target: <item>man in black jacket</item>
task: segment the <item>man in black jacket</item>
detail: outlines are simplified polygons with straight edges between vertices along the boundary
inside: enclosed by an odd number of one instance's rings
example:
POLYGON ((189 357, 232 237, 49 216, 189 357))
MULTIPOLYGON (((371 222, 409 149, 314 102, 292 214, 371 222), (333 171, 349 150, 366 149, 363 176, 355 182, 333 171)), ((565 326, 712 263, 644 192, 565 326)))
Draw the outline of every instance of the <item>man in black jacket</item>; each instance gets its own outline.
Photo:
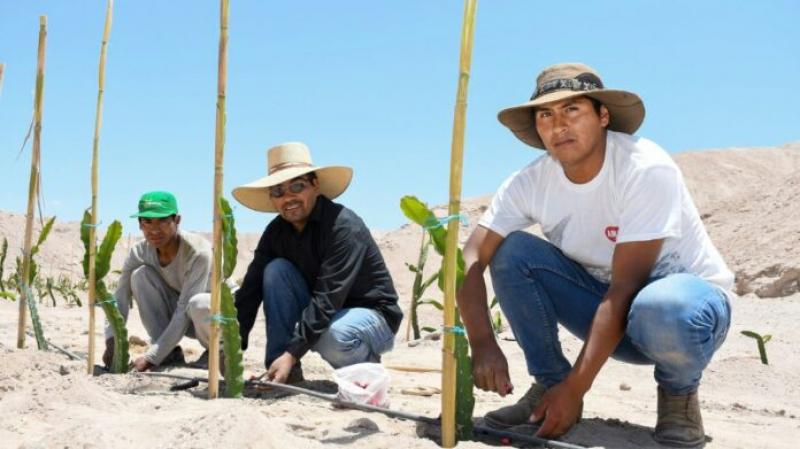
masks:
POLYGON ((390 350, 402 317, 392 280, 378 248, 365 224, 353 211, 331 201, 346 189, 352 177, 352 169, 339 166, 319 167, 313 166, 308 148, 298 141, 279 145, 268 150, 268 176, 235 189, 232 195, 244 206, 258 211, 278 213, 263 233, 236 298, 243 350, 248 347, 248 336, 262 301, 267 323, 267 342, 265 363, 269 380, 284 383, 294 383, 303 380, 299 361, 308 350, 313 349, 335 368, 363 362, 378 362, 381 354, 390 350))

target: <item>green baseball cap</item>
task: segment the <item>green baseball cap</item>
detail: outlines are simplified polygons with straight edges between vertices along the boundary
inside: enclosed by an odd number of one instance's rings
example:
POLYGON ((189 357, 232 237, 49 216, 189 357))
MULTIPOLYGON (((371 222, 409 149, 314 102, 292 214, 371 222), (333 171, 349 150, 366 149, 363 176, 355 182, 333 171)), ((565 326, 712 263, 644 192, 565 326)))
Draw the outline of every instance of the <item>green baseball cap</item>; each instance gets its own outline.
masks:
POLYGON ((163 191, 154 191, 143 194, 140 199, 138 205, 138 213, 130 216, 132 218, 162 218, 177 214, 178 212, 177 202, 173 194, 163 191))

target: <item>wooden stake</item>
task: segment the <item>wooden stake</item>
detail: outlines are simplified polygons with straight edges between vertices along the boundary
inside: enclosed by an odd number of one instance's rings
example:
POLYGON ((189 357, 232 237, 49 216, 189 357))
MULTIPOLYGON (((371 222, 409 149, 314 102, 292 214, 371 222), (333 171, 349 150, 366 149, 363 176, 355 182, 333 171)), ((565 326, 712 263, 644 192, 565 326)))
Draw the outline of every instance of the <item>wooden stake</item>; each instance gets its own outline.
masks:
MULTIPOLYGON (((222 232, 221 210, 219 200, 222 196, 225 129, 225 95, 227 76, 227 68, 226 64, 227 54, 228 28, 228 0, 220 0, 220 30, 218 68, 218 82, 216 112, 215 154, 213 205, 213 258, 211 278, 212 282, 211 303, 211 316, 218 316, 220 309, 221 288, 222 232)), ((212 320, 210 326, 208 375, 209 381, 209 399, 218 398, 219 382, 219 323, 212 320)))
MULTIPOLYGON (((461 45, 458 86, 454 117, 451 152, 450 178, 449 215, 454 216, 460 214, 460 203, 462 179, 463 155, 467 100, 467 92, 471 60, 475 13, 477 0, 465 0, 461 39, 461 45)), ((455 415, 456 389, 455 334, 446 331, 443 336, 442 391, 442 446, 446 448, 454 447, 456 443, 455 415)), ((448 226, 445 259, 445 276, 444 321, 445 329, 451 329, 455 324, 456 270, 459 220, 450 220, 448 226)))
POLYGON ((98 82, 98 91, 96 109, 96 117, 93 142, 91 177, 91 187, 92 191, 91 202, 91 215, 89 231, 89 287, 88 302, 89 318, 88 341, 87 374, 92 374, 94 369, 95 351, 95 313, 96 291, 96 269, 95 265, 96 255, 96 229, 98 214, 97 202, 98 192, 98 168, 100 131, 102 126, 102 112, 105 78, 105 65, 107 45, 109 38, 112 20, 113 0, 108 0, 107 4, 104 29, 100 52, 98 82))
MULTIPOLYGON (((39 193, 40 145, 43 99, 47 21, 46 16, 40 16, 40 22, 37 65, 37 70, 34 105, 34 134, 29 185, 29 190, 23 253, 23 271, 21 284, 26 286, 30 276, 33 223, 34 217, 34 206, 39 193)), ((24 348, 25 344, 25 331, 27 316, 27 301, 34 299, 28 297, 29 288, 21 288, 19 306, 19 313, 17 347, 24 348)))
POLYGON ((433 372, 437 372, 435 373, 441 372, 441 368, 423 367, 413 366, 399 365, 395 365, 387 364, 384 368, 397 371, 409 372, 424 373, 433 372))
POLYGON ((2 85, 4 70, 5 64, 1 62, 0 63, 0 93, 2 93, 2 85))

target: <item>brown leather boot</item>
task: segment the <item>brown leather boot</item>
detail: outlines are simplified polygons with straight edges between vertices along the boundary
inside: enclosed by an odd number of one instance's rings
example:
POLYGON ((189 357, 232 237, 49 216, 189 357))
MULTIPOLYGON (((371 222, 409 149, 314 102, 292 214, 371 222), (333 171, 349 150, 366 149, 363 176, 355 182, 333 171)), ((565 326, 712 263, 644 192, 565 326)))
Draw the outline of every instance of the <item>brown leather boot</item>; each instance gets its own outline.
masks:
MULTIPOLYGON (((197 360, 187 365, 190 367, 200 369, 208 369, 209 359, 209 352, 207 348, 197 360)), ((224 378, 225 372, 225 356, 224 351, 220 348, 218 362, 218 368, 220 373, 224 378)))
POLYGON ((285 383, 290 385, 299 383, 304 382, 304 378, 302 368, 300 361, 298 361, 292 368, 287 378, 285 383))
POLYGON ((167 356, 158 366, 185 365, 185 360, 184 355, 182 349, 180 345, 177 345, 167 356))
MULTIPOLYGON (((542 397, 547 390, 544 386, 533 383, 529 390, 514 405, 506 406, 488 413, 484 417, 484 421, 487 426, 498 429, 505 429, 516 426, 530 423, 530 418, 534 410, 538 405, 542 397)), ((581 407, 578 418, 576 422, 579 422, 581 417, 583 404, 581 402, 581 407)))
POLYGON ((684 395, 669 395, 659 386, 658 391, 658 418, 653 439, 661 444, 679 447, 696 447, 702 445, 705 441, 705 435, 699 405, 698 395, 697 391, 684 395))

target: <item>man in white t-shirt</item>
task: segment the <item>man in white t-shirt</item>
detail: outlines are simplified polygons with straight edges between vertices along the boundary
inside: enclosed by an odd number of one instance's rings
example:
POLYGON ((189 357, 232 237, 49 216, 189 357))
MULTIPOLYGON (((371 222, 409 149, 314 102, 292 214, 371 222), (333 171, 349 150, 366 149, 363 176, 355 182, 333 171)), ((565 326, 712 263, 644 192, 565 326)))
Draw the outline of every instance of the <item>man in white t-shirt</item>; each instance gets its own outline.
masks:
POLYGON ((707 235, 678 167, 667 153, 652 141, 632 136, 644 119, 644 106, 637 94, 604 88, 598 73, 584 64, 559 64, 546 68, 537 79, 536 90, 529 102, 500 111, 498 119, 525 143, 548 152, 504 181, 465 247, 466 278, 457 298, 472 350, 475 386, 504 396, 512 391, 506 358, 496 342, 488 318, 484 270, 489 267, 495 293, 525 355, 528 371, 536 382, 517 403, 486 414, 486 423, 499 428, 540 421, 539 436, 556 437, 566 432, 580 419, 584 395, 609 357, 630 363, 655 365, 655 379, 658 385, 658 418, 654 438, 661 443, 682 446, 702 445, 705 440, 697 393, 702 372, 725 338, 730 322, 729 292, 734 278, 707 235), (558 323, 585 342, 573 365, 564 357, 558 337, 558 323), (521 230, 539 223, 547 241, 521 230))

